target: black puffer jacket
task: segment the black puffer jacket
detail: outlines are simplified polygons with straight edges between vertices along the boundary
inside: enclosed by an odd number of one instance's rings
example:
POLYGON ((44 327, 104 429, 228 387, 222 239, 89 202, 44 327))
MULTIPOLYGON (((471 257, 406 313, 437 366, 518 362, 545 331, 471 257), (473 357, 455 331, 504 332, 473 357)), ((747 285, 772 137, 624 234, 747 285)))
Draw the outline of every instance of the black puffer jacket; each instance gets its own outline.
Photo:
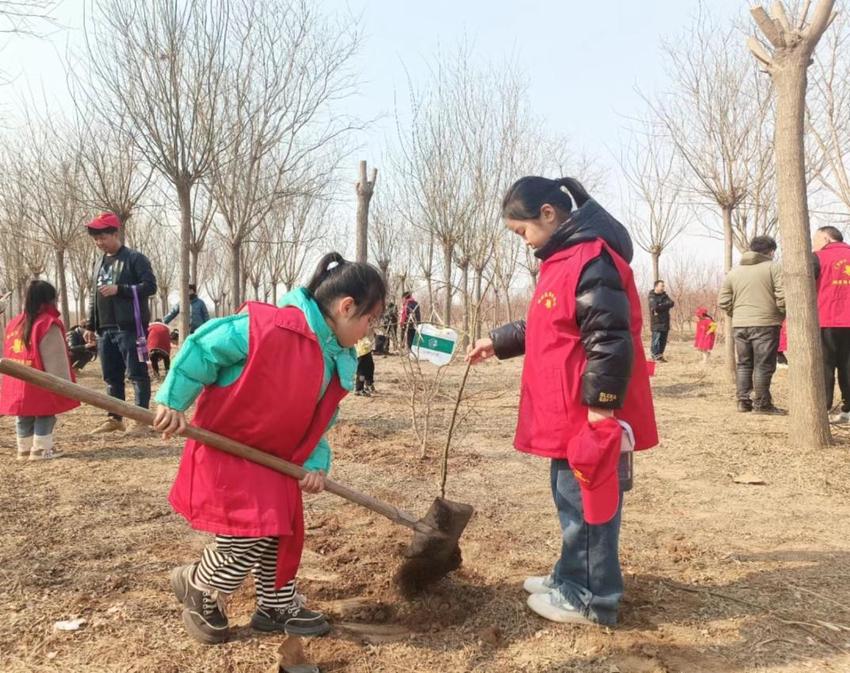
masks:
MULTIPOLYGON (((631 374, 634 356, 633 343, 630 331, 630 304, 618 272, 609 254, 604 251, 601 255, 587 264, 581 274, 576 291, 576 316, 588 362, 582 377, 582 403, 588 406, 618 408, 622 406, 631 374), (602 391, 613 394, 611 403, 599 403, 600 395, 602 391)), ((543 261, 560 250, 601 238, 628 263, 634 254, 631 240, 625 227, 593 200, 579 197, 575 199, 579 207, 555 233, 546 245, 535 253, 543 261)), ((523 354, 525 350, 525 321, 518 321, 498 328, 490 333, 496 356, 503 359, 523 354)))
POLYGON ((671 322, 670 311, 675 306, 675 302, 665 292, 658 294, 654 289, 649 291, 648 304, 650 316, 650 327, 652 331, 669 331, 671 322))
MULTIPOLYGON (((139 299, 141 320, 145 332, 150 321, 150 312, 148 298, 156 293, 157 287, 156 279, 149 260, 145 255, 123 245, 116 254, 116 283, 118 287, 118 293, 115 297, 115 317, 121 330, 135 330, 135 323, 132 286, 136 286, 139 299)), ((87 328, 93 330, 100 329, 97 308, 97 276, 104 257, 100 257, 96 261, 93 269, 88 306, 87 328)))

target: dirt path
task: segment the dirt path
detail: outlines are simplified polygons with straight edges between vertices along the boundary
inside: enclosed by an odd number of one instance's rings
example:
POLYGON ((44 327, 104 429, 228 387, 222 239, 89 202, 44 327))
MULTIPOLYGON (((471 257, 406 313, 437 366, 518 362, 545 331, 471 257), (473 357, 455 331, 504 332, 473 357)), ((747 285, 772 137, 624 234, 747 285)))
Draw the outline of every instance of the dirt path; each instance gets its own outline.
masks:
MULTIPOLYGON (((471 388, 476 400, 463 425, 462 442, 450 460, 449 497, 474 504, 478 511, 463 539, 465 566, 426 597, 407 604, 397 597, 391 578, 408 534, 376 516, 322 494, 307 505, 308 540, 299 589, 340 623, 381 625, 385 635, 364 637, 344 628, 305 644, 308 655, 326 671, 491 671, 640 673, 850 671, 850 431, 841 429, 838 444, 826 452, 798 454, 784 445, 786 419, 737 414, 718 365, 703 373, 687 346, 673 343, 670 362, 653 381, 663 445, 636 458, 636 489, 628 496, 621 538, 627 593, 617 630, 564 627, 542 621, 525 609, 521 581, 526 574, 545 572, 559 551, 559 535, 549 494, 547 463, 511 450, 520 363, 495 363, 474 371, 471 388), (767 485, 735 484, 739 476, 759 478, 767 485)), ((101 418, 99 412, 85 408, 64 416, 57 435, 68 456, 44 465, 15 462, 11 419, 0 422, 0 671, 54 671, 263 672, 271 670, 280 638, 254 635, 246 626, 253 610, 253 589, 247 586, 233 598, 229 612, 236 629, 232 643, 203 648, 186 638, 166 579, 170 567, 193 559, 207 541, 171 513, 165 498, 179 458, 179 445, 152 438, 93 438, 88 434, 101 418), (54 632, 53 622, 78 616, 88 621, 77 633, 54 632)), ((396 358, 378 359, 378 397, 347 399, 331 442, 336 452, 335 477, 421 514, 436 493, 439 468, 434 449, 424 461, 410 432, 403 374, 396 358)), ((786 372, 778 372, 776 402, 784 405, 786 372)), ((459 366, 450 370, 445 389, 450 393, 463 371, 459 366)), ((86 385, 101 386, 93 369, 82 378, 86 385)))

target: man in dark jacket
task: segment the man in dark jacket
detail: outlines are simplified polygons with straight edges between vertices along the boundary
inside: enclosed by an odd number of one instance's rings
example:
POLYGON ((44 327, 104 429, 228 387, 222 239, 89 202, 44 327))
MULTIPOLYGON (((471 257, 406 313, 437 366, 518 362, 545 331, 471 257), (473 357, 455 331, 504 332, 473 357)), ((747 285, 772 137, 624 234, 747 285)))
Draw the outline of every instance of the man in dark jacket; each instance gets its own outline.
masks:
POLYGON ((411 292, 405 292, 402 296, 402 309, 400 319, 402 330, 404 337, 403 341, 408 351, 411 349, 415 338, 417 326, 421 323, 421 309, 419 303, 413 297, 411 292))
MULTIPOLYGON (((199 327, 209 320, 209 315, 207 307, 204 301, 198 296, 195 284, 189 284, 190 314, 190 334, 195 332, 199 327)), ((167 325, 181 312, 179 303, 172 307, 171 311, 166 315, 162 322, 167 325)))
MULTIPOLYGON (((146 334, 150 318, 148 298, 156 293, 156 280, 149 261, 144 255, 123 245, 119 232, 122 223, 115 214, 107 212, 100 215, 86 226, 97 248, 104 253, 94 266, 90 295, 86 339, 90 343, 96 342, 104 380, 109 396, 125 400, 125 374, 133 381, 136 404, 144 408, 149 406, 151 387, 147 364, 139 360, 136 347, 137 327, 134 305, 134 287, 138 302, 142 334, 146 334)), ((126 430, 122 417, 110 413, 108 419, 93 431, 98 434, 126 430)), ((136 422, 135 431, 144 432, 148 427, 136 422)))
POLYGON ((664 280, 657 280, 649 294, 649 305, 651 336, 651 356, 654 361, 666 362, 664 356, 670 328, 670 312, 676 303, 667 295, 664 280))

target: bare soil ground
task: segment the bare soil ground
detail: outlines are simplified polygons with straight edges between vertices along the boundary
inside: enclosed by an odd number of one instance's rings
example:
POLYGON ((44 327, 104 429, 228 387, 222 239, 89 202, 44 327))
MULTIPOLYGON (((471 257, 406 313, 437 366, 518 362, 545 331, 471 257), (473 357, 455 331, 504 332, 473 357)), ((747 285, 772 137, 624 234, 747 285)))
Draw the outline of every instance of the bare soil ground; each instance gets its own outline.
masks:
MULTIPOLYGON (((521 582, 527 574, 546 573, 560 549, 557 522, 550 499, 547 462, 512 450, 520 362, 492 363, 474 370, 469 388, 474 395, 449 465, 448 497, 474 504, 477 513, 463 537, 464 567, 424 597, 408 603, 398 596, 392 580, 408 531, 326 494, 307 500, 308 539, 299 587, 313 605, 329 612, 336 626, 330 636, 305 642, 306 655, 325 671, 378 672, 450 671, 491 672, 716 673, 850 671, 850 429, 838 429, 836 445, 827 451, 799 453, 785 445, 787 419, 737 413, 718 360, 704 372, 687 344, 671 344, 669 365, 660 365, 653 381, 662 439, 660 447, 637 456, 635 488, 627 498, 622 535, 622 555, 627 589, 618 629, 574 627, 545 622, 526 610, 521 582), (767 482, 763 485, 735 483, 738 478, 767 482)), ((230 602, 233 641, 213 648, 196 644, 185 635, 168 582, 169 568, 194 560, 209 537, 192 531, 171 511, 165 499, 180 456, 180 444, 151 437, 93 437, 89 434, 103 415, 88 407, 63 416, 56 435, 67 456, 45 464, 15 461, 12 418, 0 419, 0 671, 268 673, 274 669, 280 637, 255 634, 247 627, 253 608, 253 588, 247 584, 230 602), (55 632, 54 621, 85 618, 78 632, 55 632)), ((377 358, 377 397, 347 399, 333 437, 336 478, 421 515, 438 491, 438 449, 422 460, 413 433, 399 358, 377 358)), ((786 372, 778 372, 775 389, 778 405, 786 404, 786 372)), ((444 387, 450 395, 462 375, 463 366, 451 367, 444 387)), ((81 377, 85 385, 101 388, 96 364, 81 377)))

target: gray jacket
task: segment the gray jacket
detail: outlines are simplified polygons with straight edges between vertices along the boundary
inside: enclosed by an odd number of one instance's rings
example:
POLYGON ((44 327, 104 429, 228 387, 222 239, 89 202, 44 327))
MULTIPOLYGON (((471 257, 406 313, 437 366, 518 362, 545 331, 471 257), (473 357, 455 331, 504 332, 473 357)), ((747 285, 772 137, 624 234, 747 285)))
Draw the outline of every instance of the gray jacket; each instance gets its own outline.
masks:
POLYGON ((781 267, 769 257, 750 251, 742 255, 740 265, 730 270, 724 279, 718 299, 719 307, 731 317, 733 327, 749 327, 780 326, 785 317, 785 301, 781 267))

